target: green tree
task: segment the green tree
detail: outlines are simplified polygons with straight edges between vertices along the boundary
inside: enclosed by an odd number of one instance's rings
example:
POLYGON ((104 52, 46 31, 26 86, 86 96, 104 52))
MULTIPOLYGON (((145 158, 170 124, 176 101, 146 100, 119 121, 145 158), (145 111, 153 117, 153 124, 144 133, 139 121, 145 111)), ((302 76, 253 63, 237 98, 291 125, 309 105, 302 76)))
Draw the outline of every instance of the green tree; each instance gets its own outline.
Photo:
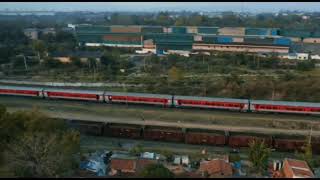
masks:
POLYGON ((255 140, 249 143, 249 159, 252 163, 252 169, 260 174, 260 175, 266 171, 268 163, 268 159, 271 152, 271 150, 265 146, 267 145, 262 141, 260 142, 255 140))
POLYGON ((140 144, 139 144, 135 146, 131 149, 130 149, 129 153, 133 155, 136 155, 141 153, 145 150, 143 150, 143 146, 140 144))
POLYGON ((174 178, 174 174, 168 169, 161 164, 151 164, 153 165, 148 165, 140 174, 141 177, 146 178, 174 178))
POLYGON ((183 72, 179 69, 177 67, 173 66, 173 67, 169 69, 168 74, 168 78, 170 79, 167 79, 171 82, 174 82, 182 79, 183 77, 183 72))
POLYGON ((52 119, 35 109, 31 111, 21 111, 12 113, 8 113, 0 119, 0 125, 1 151, 6 153, 6 157, 3 160, 6 166, 13 172, 15 176, 22 177, 58 177, 71 175, 78 167, 78 156, 80 145, 79 132, 73 130, 69 130, 63 120, 52 119))

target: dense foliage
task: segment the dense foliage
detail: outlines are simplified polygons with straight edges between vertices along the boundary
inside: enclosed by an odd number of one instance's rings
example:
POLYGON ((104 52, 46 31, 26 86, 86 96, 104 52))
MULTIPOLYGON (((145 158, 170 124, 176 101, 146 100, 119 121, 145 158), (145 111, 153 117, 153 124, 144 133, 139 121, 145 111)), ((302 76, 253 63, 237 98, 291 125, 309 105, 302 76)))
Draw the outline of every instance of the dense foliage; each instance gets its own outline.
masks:
POLYGON ((254 141, 252 141, 249 145, 249 160, 251 161, 252 165, 252 169, 260 175, 267 171, 268 163, 268 159, 271 152, 271 151, 262 140, 262 142, 254 141))
POLYGON ((47 117, 47 116, 36 110, 30 111, 20 111, 12 113, 7 112, 4 106, 1 106, 0 117, 0 137, 2 166, 8 167, 15 177, 54 177, 71 176, 78 167, 78 159, 77 155, 80 150, 79 133, 75 131, 69 131, 62 120, 54 120, 47 117))
POLYGON ((141 172, 140 176, 144 178, 173 178, 174 176, 174 174, 168 169, 161 164, 152 164, 150 165, 149 165, 141 172))

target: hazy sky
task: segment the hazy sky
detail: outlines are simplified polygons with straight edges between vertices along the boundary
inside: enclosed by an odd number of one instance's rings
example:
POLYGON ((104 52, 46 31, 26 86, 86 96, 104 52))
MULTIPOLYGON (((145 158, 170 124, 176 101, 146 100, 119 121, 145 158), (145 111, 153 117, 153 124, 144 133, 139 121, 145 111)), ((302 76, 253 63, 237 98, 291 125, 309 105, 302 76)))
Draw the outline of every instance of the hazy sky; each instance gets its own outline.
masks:
POLYGON ((176 10, 206 11, 239 11, 264 12, 277 12, 280 10, 290 10, 313 11, 320 11, 320 2, 0 2, 0 10, 44 10, 67 11, 76 11, 80 10, 99 11, 145 11, 176 10))

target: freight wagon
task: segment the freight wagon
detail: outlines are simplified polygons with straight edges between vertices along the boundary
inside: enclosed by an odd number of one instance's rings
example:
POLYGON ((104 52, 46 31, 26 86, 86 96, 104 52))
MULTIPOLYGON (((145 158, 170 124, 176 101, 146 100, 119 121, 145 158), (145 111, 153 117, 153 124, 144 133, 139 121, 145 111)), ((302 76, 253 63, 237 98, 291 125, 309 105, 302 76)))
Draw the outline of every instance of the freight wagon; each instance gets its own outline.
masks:
POLYGON ((126 125, 123 124, 109 123, 105 125, 105 130, 103 133, 104 135, 114 137, 128 138, 137 139, 141 139, 142 137, 142 130, 141 126, 137 125, 126 124, 126 125))
POLYGON ((160 141, 179 142, 184 142, 184 140, 185 134, 183 133, 181 128, 171 127, 153 126, 146 126, 144 129, 144 139, 149 140, 160 141))
MULTIPOLYGON (((105 124, 101 122, 79 121, 72 121, 67 121, 69 126, 73 128, 79 129, 81 133, 92 135, 101 135, 113 137, 140 139, 156 141, 175 142, 190 144, 204 145, 223 146, 225 145, 234 148, 248 147, 250 142, 254 140, 260 141, 264 141, 269 148, 274 148, 280 151, 291 152, 296 150, 301 151, 306 143, 306 136, 297 136, 289 135, 291 136, 279 135, 270 135, 259 133, 237 132, 231 132, 216 130, 211 130, 188 128, 184 132, 182 128, 174 127, 152 126, 146 126, 129 124, 111 123, 105 124)), ((320 138, 313 137, 311 141, 313 152, 319 155, 320 151, 320 138)))
POLYGON ((208 145, 210 145, 221 146, 226 145, 227 140, 224 131, 219 131, 199 129, 187 129, 187 131, 185 137, 185 143, 188 144, 208 145))

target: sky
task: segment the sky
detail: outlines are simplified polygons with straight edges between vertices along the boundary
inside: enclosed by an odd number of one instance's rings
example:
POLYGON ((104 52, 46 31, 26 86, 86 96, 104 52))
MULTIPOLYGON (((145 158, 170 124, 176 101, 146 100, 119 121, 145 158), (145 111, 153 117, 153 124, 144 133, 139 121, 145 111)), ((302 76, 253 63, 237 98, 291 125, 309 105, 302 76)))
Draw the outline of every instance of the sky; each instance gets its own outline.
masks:
POLYGON ((307 11, 320 11, 320 2, 0 2, 0 10, 43 10, 66 11, 150 11, 154 11, 173 10, 180 11, 184 10, 193 11, 211 11, 215 12, 228 11, 232 11, 239 12, 243 11, 250 12, 277 12, 281 10, 287 10, 294 11, 292 10, 307 11))

